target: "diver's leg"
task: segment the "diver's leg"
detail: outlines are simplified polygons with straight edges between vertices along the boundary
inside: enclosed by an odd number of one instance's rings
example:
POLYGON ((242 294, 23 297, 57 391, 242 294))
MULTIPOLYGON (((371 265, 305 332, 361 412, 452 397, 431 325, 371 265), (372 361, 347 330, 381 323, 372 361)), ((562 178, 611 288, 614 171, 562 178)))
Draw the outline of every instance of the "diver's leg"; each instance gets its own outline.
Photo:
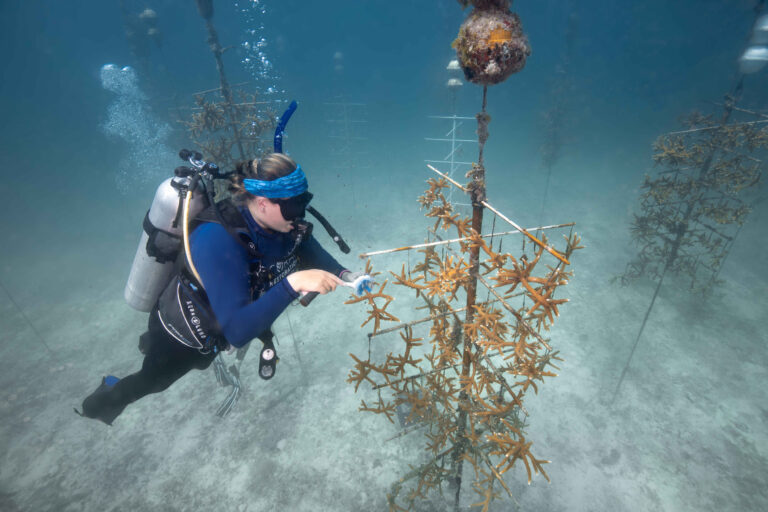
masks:
POLYGON ((158 330, 157 325, 150 321, 150 328, 149 332, 151 339, 140 371, 126 377, 110 386, 104 381, 95 392, 85 399, 82 406, 84 416, 99 419, 109 425, 122 412, 127 405, 146 395, 163 391, 193 368, 207 368, 213 360, 215 354, 201 354, 196 350, 183 345, 172 338, 163 330, 158 330))
POLYGON ((120 380, 114 387, 115 392, 123 396, 127 404, 149 394, 162 392, 192 369, 203 366, 207 367, 213 359, 213 354, 202 355, 197 350, 187 347, 169 336, 161 336, 154 340, 151 348, 144 359, 141 370, 120 380))

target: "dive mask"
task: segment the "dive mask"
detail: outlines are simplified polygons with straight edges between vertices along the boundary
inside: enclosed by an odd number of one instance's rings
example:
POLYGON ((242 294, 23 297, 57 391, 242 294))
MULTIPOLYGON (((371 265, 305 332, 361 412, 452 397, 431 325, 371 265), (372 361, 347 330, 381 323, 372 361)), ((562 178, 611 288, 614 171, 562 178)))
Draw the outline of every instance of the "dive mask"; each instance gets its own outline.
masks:
POLYGON ((273 202, 278 204, 280 208, 281 214, 286 221, 294 221, 305 217, 306 209, 314 195, 306 191, 294 197, 286 198, 279 198, 269 199, 273 202))

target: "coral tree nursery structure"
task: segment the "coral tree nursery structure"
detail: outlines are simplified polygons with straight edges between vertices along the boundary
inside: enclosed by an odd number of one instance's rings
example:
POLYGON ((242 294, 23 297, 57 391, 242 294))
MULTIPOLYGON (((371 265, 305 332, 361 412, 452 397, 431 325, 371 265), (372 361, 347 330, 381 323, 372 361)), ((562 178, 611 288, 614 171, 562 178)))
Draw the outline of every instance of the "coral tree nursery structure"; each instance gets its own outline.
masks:
POLYGON ((768 116, 740 109, 739 111, 761 119, 728 124, 735 108, 734 96, 728 96, 723 117, 716 122, 709 116, 694 114, 687 119, 688 129, 660 136, 654 144, 654 162, 663 168, 653 179, 646 175, 642 188, 639 213, 635 214, 631 227, 633 238, 640 249, 636 257, 629 262, 624 273, 618 277, 624 286, 641 277, 657 280, 656 288, 610 402, 615 402, 666 275, 670 274, 687 279, 692 292, 707 294, 722 283, 718 275, 751 208, 744 198, 746 193, 758 185, 765 165, 758 155, 768 147, 768 116))
POLYGON ((248 155, 259 155, 271 148, 271 139, 262 137, 263 133, 274 130, 276 113, 269 108, 271 102, 257 101, 259 95, 241 90, 235 91, 227 80, 222 57, 226 49, 221 46, 213 21, 214 12, 212 0, 197 0, 198 11, 205 22, 208 35, 208 43, 216 62, 220 85, 218 88, 200 92, 195 94, 195 106, 189 119, 181 121, 186 127, 194 144, 203 154, 206 159, 216 162, 221 169, 231 170, 238 160, 245 160, 248 155))
MULTIPOLYGON (((468 463, 474 472, 472 489, 479 494, 482 511, 502 492, 512 497, 503 475, 517 463, 525 466, 530 484, 532 474, 540 472, 548 479, 542 465, 548 462, 534 456, 526 432, 525 395, 532 390, 535 394, 545 377, 554 377, 559 358, 546 335, 565 300, 556 292, 572 276, 565 263, 544 250, 550 241, 543 235, 539 245, 525 239, 521 255, 502 250, 501 237, 520 231, 482 235, 471 227, 471 217, 458 218, 442 191, 449 185, 445 178, 429 180, 430 189, 420 198, 430 217, 435 217, 439 227, 429 232, 434 240, 418 250, 424 258, 410 269, 404 263, 399 273, 389 272, 394 284, 414 291, 429 315, 421 320, 405 322, 384 330, 382 324, 401 320, 387 310, 395 298, 386 289, 389 279, 382 281, 374 292, 352 299, 347 303, 365 303, 370 309, 363 325, 372 324, 369 343, 384 343, 383 335, 397 331, 402 342, 380 362, 352 354, 355 364, 347 380, 357 388, 366 381, 377 394, 376 402, 369 404, 362 400, 360 410, 385 415, 393 424, 398 416, 405 433, 423 431, 430 458, 395 483, 388 497, 390 510, 410 510, 417 499, 447 483, 454 488, 458 499, 463 475, 461 464, 468 463), (441 231, 453 231, 459 238, 445 241, 441 231), (477 284, 487 292, 485 299, 477 300, 477 284), (430 328, 423 337, 417 331, 423 324, 430 328)), ((559 254, 568 262, 574 250, 581 249, 579 237, 570 231, 559 254)), ((544 226, 542 230, 573 228, 571 223, 557 226, 544 226)))
POLYGON ((717 277, 734 241, 751 208, 743 197, 759 183, 765 163, 757 155, 768 146, 768 117, 744 111, 752 119, 729 123, 730 112, 735 108, 730 98, 727 114, 718 120, 696 113, 685 119, 686 129, 660 136, 655 142, 653 160, 661 169, 655 177, 645 176, 640 199, 640 207, 632 222, 631 229, 634 240, 640 249, 637 257, 630 262, 621 278, 625 284, 642 276, 660 280, 667 271, 687 277, 691 291, 706 293, 719 284, 717 277))
POLYGON ((412 510, 418 499, 426 499, 431 491, 442 491, 446 483, 454 494, 454 508, 459 509, 465 473, 472 474, 471 488, 479 497, 472 505, 487 511, 492 501, 502 496, 514 499, 504 475, 517 464, 525 467, 529 484, 534 473, 541 473, 548 479, 543 465, 549 462, 533 455, 527 433, 525 397, 532 390, 535 394, 546 377, 553 377, 559 356, 545 336, 566 301, 558 292, 571 276, 568 266, 573 252, 582 247, 572 224, 536 228, 542 233, 568 229, 558 250, 544 234, 537 238, 492 207, 486 197, 483 149, 488 136, 487 85, 478 119, 479 158, 467 175, 469 181, 465 186, 429 165, 438 176, 428 180, 429 189, 418 199, 428 218, 434 220, 427 243, 361 255, 365 257, 406 250, 410 260, 389 276, 397 287, 415 293, 415 302, 429 313, 424 319, 403 322, 388 310, 395 299, 387 287, 389 278, 377 284, 375 291, 346 302, 367 304, 369 317, 361 325, 372 325, 367 358, 350 354, 355 362, 347 380, 358 390, 364 382, 371 385, 376 398, 374 402, 362 400, 360 410, 383 415, 393 424, 397 420, 404 429, 396 438, 418 430, 424 434, 429 456, 395 483, 387 497, 390 511, 412 510), (472 216, 461 217, 446 196, 448 187, 455 187, 468 195, 472 203, 472 216), (517 235, 523 240, 520 254, 501 249, 504 235, 517 235), (492 233, 483 234, 483 213, 486 209, 494 213, 492 233), (372 356, 372 344, 392 349, 381 362, 372 356), (496 219, 510 224, 515 230, 495 232, 496 219), (397 332, 396 348, 387 344, 385 334, 397 332), (410 255, 415 250, 423 257, 411 268, 410 255), (399 322, 396 326, 383 329, 384 322, 399 322), (456 235, 446 240, 446 231, 456 235))
MULTIPOLYGON (((619 277, 624 285, 638 277, 649 277, 658 281, 655 290, 634 343, 617 383, 611 401, 615 401, 667 273, 688 278, 691 291, 706 293, 721 284, 718 275, 750 210, 745 195, 758 184, 764 167, 764 154, 768 144, 768 116, 736 106, 742 94, 746 75, 756 72, 765 65, 764 58, 752 60, 749 46, 740 59, 739 71, 733 91, 725 97, 722 115, 717 119, 696 113, 687 118, 687 129, 658 137, 654 147, 654 162, 663 168, 654 179, 646 176, 641 197, 640 211, 632 221, 632 234, 640 249, 639 254, 628 265, 624 274, 619 277), (740 116, 748 119, 735 119, 740 116)), ((763 15, 766 0, 759 0, 755 7, 755 21, 750 44, 768 44, 768 16, 763 15)))

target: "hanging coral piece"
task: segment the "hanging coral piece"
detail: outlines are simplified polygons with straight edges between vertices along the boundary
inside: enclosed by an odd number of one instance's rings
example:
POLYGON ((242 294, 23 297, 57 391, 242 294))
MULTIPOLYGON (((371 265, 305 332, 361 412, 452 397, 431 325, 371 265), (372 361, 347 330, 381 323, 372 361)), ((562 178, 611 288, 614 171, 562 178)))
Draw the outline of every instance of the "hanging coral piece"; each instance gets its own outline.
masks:
MULTIPOLYGON (((490 85, 501 83, 512 74, 522 70, 531 50, 518 15, 509 11, 509 2, 505 0, 474 0, 475 8, 461 26, 457 38, 452 45, 456 50, 459 63, 468 81, 479 84, 490 85)), ((466 6, 470 2, 459 2, 466 6)))

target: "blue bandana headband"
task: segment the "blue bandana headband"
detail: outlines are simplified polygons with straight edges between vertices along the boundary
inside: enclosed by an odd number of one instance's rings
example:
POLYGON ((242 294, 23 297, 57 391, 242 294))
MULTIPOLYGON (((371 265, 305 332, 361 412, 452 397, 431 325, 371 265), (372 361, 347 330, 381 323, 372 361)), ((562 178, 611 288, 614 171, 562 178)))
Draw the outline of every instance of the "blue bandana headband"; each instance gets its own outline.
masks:
POLYGON ((290 174, 274 180, 268 181, 253 179, 243 179, 245 188, 248 192, 254 195, 270 198, 290 198, 302 194, 308 190, 308 184, 304 173, 298 164, 297 168, 290 174))

